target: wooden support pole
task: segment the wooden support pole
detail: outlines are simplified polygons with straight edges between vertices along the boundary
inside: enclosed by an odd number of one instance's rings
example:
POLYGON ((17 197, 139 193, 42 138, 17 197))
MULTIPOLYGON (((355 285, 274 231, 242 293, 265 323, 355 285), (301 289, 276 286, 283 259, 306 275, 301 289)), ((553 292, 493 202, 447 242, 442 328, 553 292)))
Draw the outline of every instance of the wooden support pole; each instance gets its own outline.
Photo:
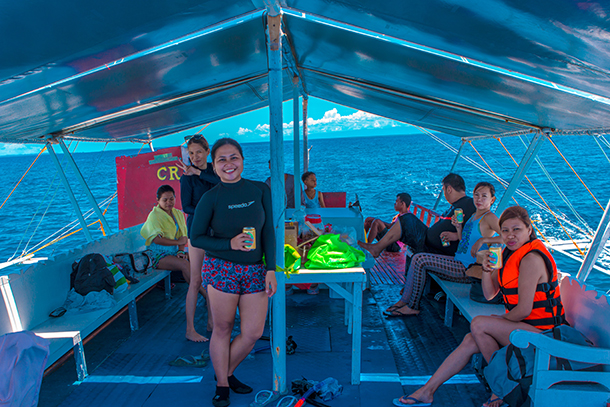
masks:
MULTIPOLYGON (((276 265, 283 270, 284 264, 284 210, 285 206, 284 169, 283 124, 282 104, 283 100, 282 73, 282 56, 280 35, 281 15, 275 7, 269 7, 267 20, 268 42, 269 92, 271 175, 271 186, 273 210, 273 219, 276 235, 276 265)), ((278 286, 272 301, 272 322, 273 390, 282 393, 286 393, 286 350, 285 346, 286 334, 285 293, 285 274, 279 271, 276 275, 278 286)))

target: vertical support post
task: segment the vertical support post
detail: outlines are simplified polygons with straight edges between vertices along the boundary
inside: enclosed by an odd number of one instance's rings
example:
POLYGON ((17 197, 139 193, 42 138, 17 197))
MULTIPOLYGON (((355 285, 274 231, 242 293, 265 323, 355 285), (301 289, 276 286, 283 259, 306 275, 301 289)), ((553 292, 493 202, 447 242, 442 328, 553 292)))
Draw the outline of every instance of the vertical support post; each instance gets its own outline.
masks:
POLYGON ((79 206, 74 195, 67 178, 51 143, 47 143, 47 148, 58 170, 61 179, 67 192, 68 196, 75 211, 80 224, 86 237, 88 242, 94 241, 92 237, 86 223, 79 206))
POLYGON ((78 167, 75 162, 73 157, 63 140, 60 140, 59 144, 73 170, 73 171, 82 187, 93 209, 100 220, 105 234, 111 234, 112 231, 97 203, 78 167))
POLYGON ((449 296, 446 297, 446 302, 445 313, 444 322, 447 327, 452 327, 453 320, 454 306, 453 302, 449 296))
MULTIPOLYGON (((453 173, 457 165, 459 159, 463 150, 465 144, 465 140, 462 139, 462 142, 459 148, 449 173, 453 173)), ((442 189, 438 196, 432 210, 435 211, 437 208, 443 195, 442 189)))
POLYGON ((9 276, 5 275, 0 277, 0 288, 8 315, 11 326, 12 332, 18 332, 23 331, 23 328, 15 301, 11 286, 10 285, 9 276))
POLYGON ((136 331, 139 329, 139 325, 137 311, 136 301, 135 299, 131 301, 130 301, 128 305, 129 314, 130 322, 130 327, 132 332, 136 331))
POLYGON ((300 179, 301 175, 300 170, 300 145, 299 122, 300 113, 299 110, 300 99, 298 86, 299 78, 295 76, 293 79, 293 136, 294 176, 294 195, 295 209, 298 209, 301 205, 301 188, 300 179))
POLYGON ((526 173, 534 162, 543 143, 547 135, 541 133, 537 133, 532 140, 521 161, 500 201, 497 206, 495 213, 500 215, 507 206, 514 193, 525 176, 526 173))
POLYGON ((308 171, 309 161, 308 132, 307 120, 308 116, 308 99, 304 98, 303 101, 303 171, 306 172, 308 171))
POLYGON ((165 294, 166 300, 170 300, 172 298, 171 295, 171 273, 169 273, 164 279, 165 294))
MULTIPOLYGON (((285 205, 283 137, 283 124, 282 105, 283 99, 282 76, 282 56, 280 34, 281 16, 278 4, 269 4, 268 8, 267 27, 268 32, 269 100, 270 124, 271 174, 271 185, 273 212, 273 218, 276 235, 276 265, 283 270, 284 264, 284 209, 285 205)), ((282 393, 286 393, 286 350, 285 346, 286 334, 285 293, 285 277, 283 272, 276 272, 278 286, 272 302, 272 319, 273 341, 272 345, 273 365, 273 390, 282 393)))
POLYGON ((585 282, 589 274, 600 254, 604 249, 610 235, 610 201, 609 201, 603 215, 585 258, 577 274, 576 278, 581 282, 585 282))
POLYGON ((77 332, 73 339, 73 347, 76 366, 78 382, 82 382, 88 376, 88 372, 85 357, 84 349, 80 332, 77 332))
POLYGON ((352 316, 351 320, 352 326, 352 364, 351 385, 360 385, 361 359, 362 324, 362 295, 364 288, 364 282, 354 282, 352 285, 352 316))

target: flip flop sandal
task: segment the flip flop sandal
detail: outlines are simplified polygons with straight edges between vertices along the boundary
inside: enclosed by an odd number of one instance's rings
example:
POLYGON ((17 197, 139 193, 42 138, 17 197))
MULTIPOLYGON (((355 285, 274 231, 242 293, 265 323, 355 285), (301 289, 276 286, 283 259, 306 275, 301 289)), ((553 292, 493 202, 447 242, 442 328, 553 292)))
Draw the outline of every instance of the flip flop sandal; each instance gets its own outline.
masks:
POLYGON ((192 367, 199 368, 207 366, 207 361, 201 356, 186 356, 184 357, 179 357, 174 360, 169 362, 169 365, 177 367, 192 367))
POLYGON ((393 405, 398 407, 411 406, 422 407, 426 406, 430 406, 433 404, 421 401, 413 397, 404 397, 405 400, 409 400, 415 402, 412 404, 403 403, 400 399, 400 398, 393 399, 393 405))
POLYGON ((399 312, 397 308, 396 310, 394 310, 390 313, 386 313, 384 312, 385 317, 388 318, 408 317, 416 316, 419 314, 410 314, 399 312))

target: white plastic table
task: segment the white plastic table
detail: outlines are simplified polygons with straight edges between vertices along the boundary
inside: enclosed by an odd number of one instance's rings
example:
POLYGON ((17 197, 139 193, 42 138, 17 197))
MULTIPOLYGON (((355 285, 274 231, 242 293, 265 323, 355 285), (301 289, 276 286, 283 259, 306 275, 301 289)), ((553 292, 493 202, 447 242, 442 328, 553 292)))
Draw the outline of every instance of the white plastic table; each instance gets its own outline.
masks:
POLYGON ((324 283, 334 292, 345 299, 345 316, 344 321, 348 328, 348 333, 352 335, 352 351, 351 382, 354 386, 360 383, 361 354, 362 312, 362 295, 366 282, 366 271, 361 267, 326 270, 318 270, 300 269, 298 274, 291 274, 287 282, 290 284, 313 283, 324 283))

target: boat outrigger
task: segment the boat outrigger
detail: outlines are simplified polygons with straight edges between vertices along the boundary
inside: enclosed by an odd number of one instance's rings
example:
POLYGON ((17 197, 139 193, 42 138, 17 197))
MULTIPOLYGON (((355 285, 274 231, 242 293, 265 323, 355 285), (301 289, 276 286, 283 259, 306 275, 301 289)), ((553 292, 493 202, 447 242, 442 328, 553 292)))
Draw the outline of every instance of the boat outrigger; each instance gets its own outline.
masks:
MULTIPOLYGON (((29 330, 51 340, 51 357, 46 365, 63 360, 73 345, 80 385, 70 398, 56 403, 97 405, 120 404, 122 390, 131 397, 123 402, 130 405, 191 404, 197 401, 204 383, 212 387, 212 378, 175 375, 175 371, 135 372, 120 367, 133 361, 115 359, 116 367, 101 364, 93 376, 87 369, 82 340, 113 320, 119 311, 128 308, 133 331, 139 328, 136 299, 164 278, 169 296, 169 272, 157 270, 116 298, 118 304, 110 311, 75 319, 49 320, 48 313, 63 303, 67 293, 71 262, 90 252, 106 254, 137 251, 143 246, 136 227, 119 231, 109 224, 66 147, 66 141, 133 142, 151 145, 158 138, 265 107, 269 109, 271 183, 280 270, 284 267, 284 199, 283 102, 293 99, 294 169, 308 168, 307 102, 311 96, 462 139, 450 172, 457 167, 464 145, 483 139, 527 136, 529 144, 495 209, 498 214, 506 208, 544 144, 553 144, 553 136, 602 137, 610 130, 610 45, 608 40, 610 5, 601 2, 541 0, 528 3, 506 0, 479 2, 432 0, 421 2, 356 0, 238 0, 224 3, 210 0, 81 3, 59 0, 52 3, 18 2, 4 5, 0 17, 3 56, 0 65, 0 142, 41 144, 52 155, 87 241, 82 247, 19 270, 12 261, 0 279, 4 302, 0 306, 0 334, 29 330), (93 238, 54 148, 63 151, 107 237, 93 238), (93 396, 100 382, 114 395, 107 399, 93 396), (136 397, 132 386, 144 385, 148 389, 136 397)), ((369 359, 390 352, 385 343, 376 355, 373 350, 383 329, 392 338, 394 355, 409 347, 390 331, 405 327, 374 322, 376 296, 385 295, 380 287, 365 295, 364 318, 367 335, 362 335, 362 292, 367 282, 398 283, 402 270, 392 268, 383 282, 383 262, 368 260, 360 267, 342 272, 295 277, 303 282, 321 281, 346 301, 344 320, 330 314, 325 323, 345 322, 352 337, 346 383, 345 405, 383 405, 382 393, 418 383, 438 365, 445 352, 415 368, 407 362, 373 365, 369 359)), ((557 244, 556 252, 576 256, 582 265, 566 281, 572 322, 588 333, 598 349, 589 351, 567 348, 560 351, 598 363, 609 362, 610 334, 605 322, 610 314, 609 295, 585 287, 590 270, 610 272, 598 259, 606 251, 610 228, 610 203, 603 207, 597 231, 586 239, 580 256, 557 244)), ((534 405, 601 405, 610 393, 610 375, 607 363, 603 371, 566 378, 553 372, 537 382, 534 405)), ((262 385, 284 394, 295 371, 288 372, 286 360, 286 323, 299 323, 285 311, 288 304, 298 307, 280 288, 272 303, 272 371, 262 385)), ((439 318, 416 325, 430 335, 427 339, 406 327, 407 340, 421 345, 410 350, 409 358, 433 357, 424 349, 427 341, 438 340, 439 318)), ((321 216, 355 227, 362 239, 362 215, 356 208, 330 208, 321 216)), ((447 316, 453 316, 454 303, 467 318, 474 315, 457 288, 440 284, 447 294, 447 316)), ((454 405, 476 405, 481 398, 461 397, 459 388, 445 398, 454 405)), ((344 355, 325 354, 335 370, 348 364, 344 355)), ((515 337, 516 343, 550 347, 530 337, 515 337)), ((483 388, 463 375, 465 386, 478 394, 483 388)), ((322 365, 321 372, 309 366, 309 374, 323 375, 327 367, 311 353, 311 358, 322 365)), ((141 351, 157 355, 149 342, 141 351)), ((284 273, 278 272, 278 284, 285 286, 284 273)), ((325 304, 334 312, 340 309, 329 300, 325 304)), ((176 316, 167 310, 160 312, 169 320, 176 316)), ((351 340, 337 333, 344 346, 351 340)), ((432 211, 422 211, 422 217, 434 216, 432 211)), ((441 335, 464 335, 459 330, 441 335)), ((152 323, 159 335, 163 328, 152 323)), ((300 189, 295 175, 295 191, 300 189)))

